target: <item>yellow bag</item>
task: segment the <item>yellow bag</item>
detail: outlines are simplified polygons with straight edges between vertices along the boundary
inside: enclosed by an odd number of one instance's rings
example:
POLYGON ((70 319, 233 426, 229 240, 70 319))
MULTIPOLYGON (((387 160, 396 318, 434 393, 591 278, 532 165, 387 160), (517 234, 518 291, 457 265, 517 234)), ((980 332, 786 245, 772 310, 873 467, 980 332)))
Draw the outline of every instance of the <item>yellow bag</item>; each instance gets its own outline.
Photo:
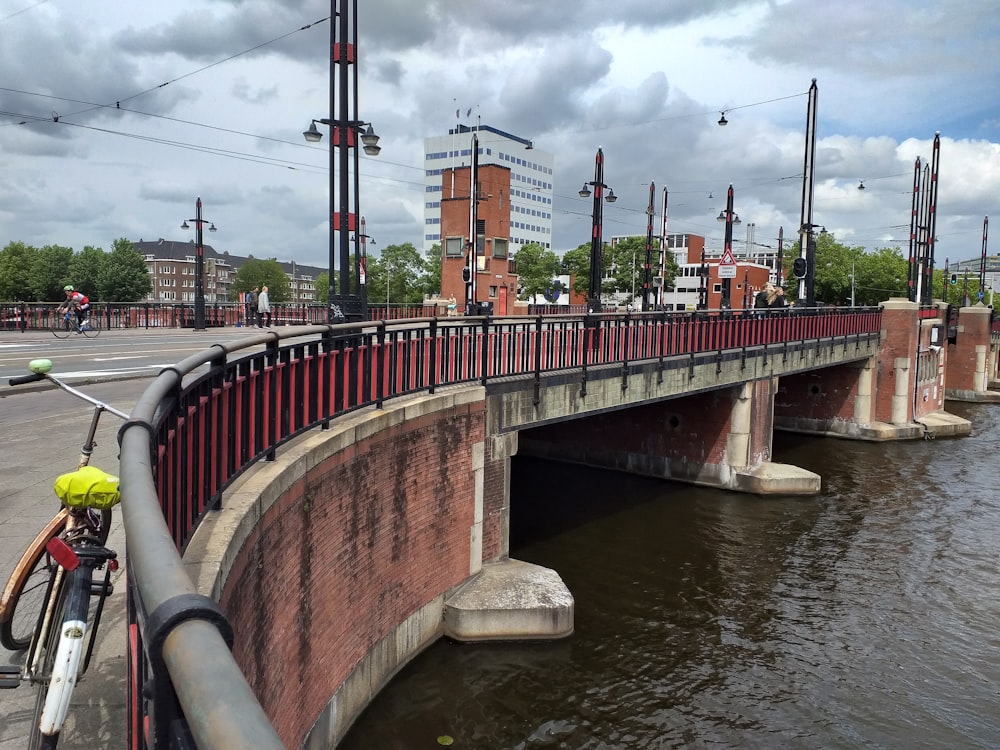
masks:
POLYGON ((120 502, 119 478, 103 471, 96 467, 88 465, 60 476, 56 480, 54 486, 55 493, 65 505, 72 507, 89 507, 99 509, 109 509, 120 502))

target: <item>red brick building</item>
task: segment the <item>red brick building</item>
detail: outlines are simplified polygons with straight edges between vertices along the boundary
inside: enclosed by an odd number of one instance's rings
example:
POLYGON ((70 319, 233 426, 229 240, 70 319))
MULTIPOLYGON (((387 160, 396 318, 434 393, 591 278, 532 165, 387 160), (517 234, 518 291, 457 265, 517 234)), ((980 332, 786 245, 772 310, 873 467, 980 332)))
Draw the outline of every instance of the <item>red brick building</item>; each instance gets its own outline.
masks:
MULTIPOLYGON (((498 165, 483 165, 478 167, 475 277, 475 303, 492 303, 493 315, 513 314, 517 295, 518 281, 514 262, 509 253, 510 225, 510 168, 498 165)), ((442 262, 441 289, 443 298, 455 297, 459 315, 465 312, 467 285, 463 278, 463 270, 469 263, 469 254, 473 245, 470 239, 470 221, 472 198, 470 187, 471 167, 442 170, 441 227, 442 262)))

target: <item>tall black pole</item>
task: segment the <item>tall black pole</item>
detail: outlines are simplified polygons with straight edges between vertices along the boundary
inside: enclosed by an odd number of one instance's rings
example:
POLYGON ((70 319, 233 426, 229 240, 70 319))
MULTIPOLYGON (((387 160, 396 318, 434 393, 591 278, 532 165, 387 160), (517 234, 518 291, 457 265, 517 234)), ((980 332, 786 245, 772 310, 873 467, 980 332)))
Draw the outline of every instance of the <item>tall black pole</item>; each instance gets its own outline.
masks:
POLYGON ((813 202, 814 158, 816 135, 816 113, 818 93, 816 79, 813 79, 808 94, 807 116, 800 228, 800 256, 805 262, 805 275, 799 279, 797 298, 800 303, 810 307, 814 305, 815 247, 813 237, 813 202))
POLYGON ((935 263, 936 221, 936 209, 938 190, 940 151, 940 133, 935 133, 932 150, 930 181, 928 203, 928 230, 926 262, 924 267, 925 277, 924 292, 922 304, 929 305, 932 300, 932 282, 935 263))
POLYGON ((604 184, 603 177, 604 156, 602 151, 599 147, 595 159, 595 173, 593 189, 592 238, 590 260, 590 272, 588 294, 588 311, 594 313, 601 313, 601 299, 600 295, 602 271, 602 200, 604 184))
MULTIPOLYGON (((733 187, 730 183, 727 193, 727 202, 725 218, 725 227, 724 258, 734 257, 732 254, 732 233, 734 209, 734 192, 733 187)), ((720 309, 727 310, 731 309, 731 278, 727 276, 721 279, 721 290, 722 296, 720 304, 720 309)), ((720 274, 720 278, 722 275, 722 263, 719 264, 720 274)), ((733 266, 733 272, 735 272, 735 266, 733 266)))
POLYGON ((776 264, 776 284, 781 287, 785 287, 785 277, 783 267, 783 226, 779 227, 776 264))
POLYGON ((647 231, 643 289, 643 297, 641 309, 645 312, 650 309, 650 294, 652 286, 652 259, 653 225, 655 210, 654 206, 655 182, 650 183, 648 208, 647 209, 647 231))
MULTIPOLYGON (((988 216, 984 216, 983 238, 979 279, 980 289, 980 295, 984 295, 986 283, 985 272, 986 268, 987 250, 988 222, 988 216)), ((979 297, 982 301, 983 296, 979 297)))
POLYGON ((202 213, 202 202, 199 196, 196 201, 196 269, 195 292, 195 315, 194 330, 205 330, 204 268, 203 228, 202 213))
POLYGON ((915 160, 911 204, 911 215, 908 259, 907 299, 911 302, 917 302, 916 290, 917 284, 917 255, 918 251, 917 238, 919 219, 920 184, 921 162, 919 155, 915 160))

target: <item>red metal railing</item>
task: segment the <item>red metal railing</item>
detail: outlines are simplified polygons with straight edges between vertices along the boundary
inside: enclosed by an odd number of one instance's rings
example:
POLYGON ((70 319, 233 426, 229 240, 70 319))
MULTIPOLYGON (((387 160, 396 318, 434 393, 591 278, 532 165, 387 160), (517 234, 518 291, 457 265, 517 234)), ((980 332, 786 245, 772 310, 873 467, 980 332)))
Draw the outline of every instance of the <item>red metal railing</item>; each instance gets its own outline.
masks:
MULTIPOLYGON (((792 342, 880 335, 881 311, 877 308, 790 309, 778 311, 612 314, 600 316, 538 316, 531 318, 420 318, 397 323, 385 322, 272 330, 237 343, 212 347, 162 372, 143 395, 121 433, 121 482, 129 559, 130 623, 130 636, 137 644, 129 660, 136 675, 129 692, 131 726, 141 726, 138 707, 151 706, 150 747, 167 747, 172 726, 179 721, 189 724, 200 748, 217 748, 207 718, 219 710, 240 717, 226 725, 254 734, 226 746, 276 747, 264 713, 237 688, 246 684, 223 642, 229 627, 213 601, 193 595, 179 556, 205 513, 220 504, 223 492, 237 476, 262 458, 273 458, 278 447, 304 432, 354 410, 413 392, 433 392, 439 386, 529 375, 536 383, 543 373, 579 369, 585 379, 590 367, 792 342), (193 714, 180 709, 194 699, 186 691, 206 681, 218 681, 220 694, 193 714), (154 697, 146 704, 140 687, 145 684, 154 697), (207 620, 216 628, 195 627, 207 620)), ((130 746, 141 747, 146 740, 140 736, 130 746)))

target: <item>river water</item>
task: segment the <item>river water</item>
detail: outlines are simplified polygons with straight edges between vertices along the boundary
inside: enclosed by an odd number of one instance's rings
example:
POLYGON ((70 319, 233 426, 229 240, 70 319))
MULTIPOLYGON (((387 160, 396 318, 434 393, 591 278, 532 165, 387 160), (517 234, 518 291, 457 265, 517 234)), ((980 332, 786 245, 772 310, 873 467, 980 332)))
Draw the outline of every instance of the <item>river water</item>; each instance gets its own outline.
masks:
POLYGON ((557 569, 575 597, 576 630, 571 638, 550 643, 467 645, 440 640, 405 668, 358 720, 338 750, 417 750, 448 746, 456 750, 736 748, 999 748, 1000 733, 1000 407, 949 403, 949 411, 972 421, 972 436, 958 439, 880 444, 776 434, 774 458, 822 474, 822 494, 812 497, 754 497, 515 457, 513 468, 511 556, 557 569))

